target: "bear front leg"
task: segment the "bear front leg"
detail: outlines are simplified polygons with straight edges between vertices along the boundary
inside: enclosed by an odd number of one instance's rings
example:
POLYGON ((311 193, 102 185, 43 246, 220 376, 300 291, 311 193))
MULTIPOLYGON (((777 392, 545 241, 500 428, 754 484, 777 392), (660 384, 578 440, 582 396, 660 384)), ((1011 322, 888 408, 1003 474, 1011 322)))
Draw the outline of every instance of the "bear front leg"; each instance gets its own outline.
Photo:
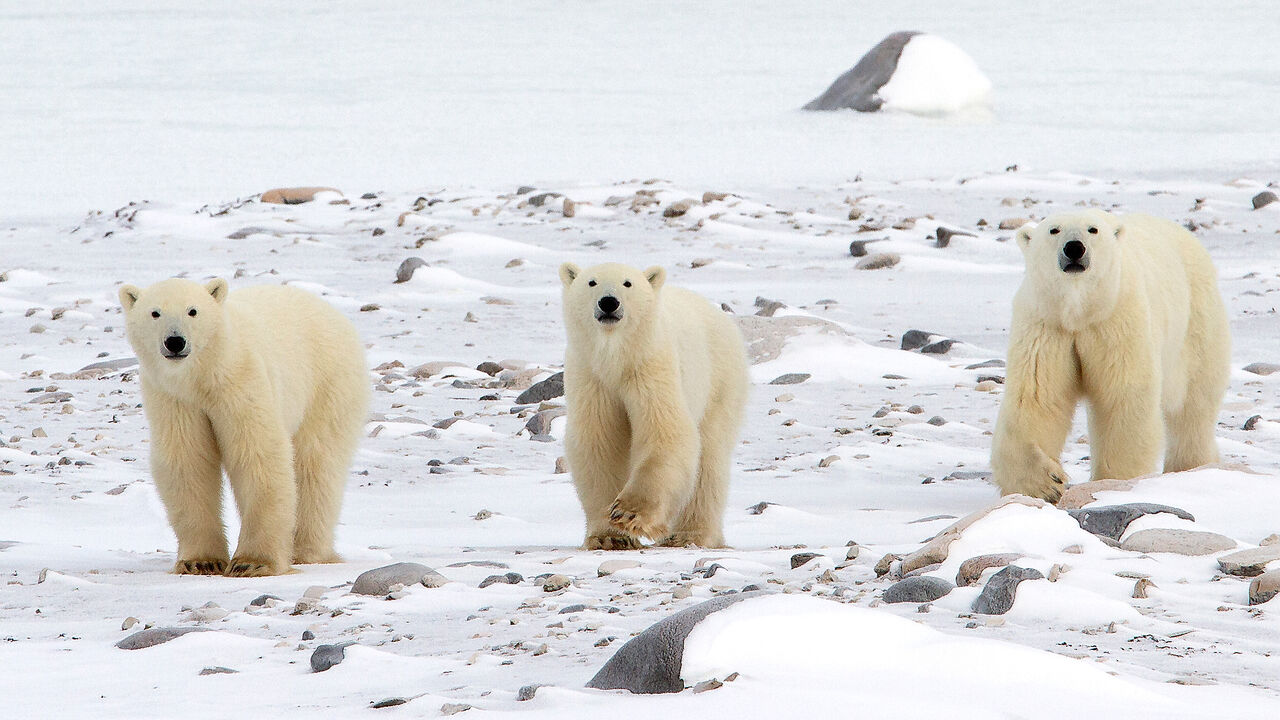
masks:
POLYGON ((269 410, 261 409, 238 417, 240 425, 219 422, 216 427, 222 453, 241 520, 241 528, 235 553, 226 574, 239 577, 277 575, 291 572, 292 544, 296 525, 297 502, 292 446, 282 426, 262 420, 273 417, 269 410))
POLYGON ((1152 382, 1140 382, 1130 387, 1113 389, 1114 394, 1108 395, 1099 393, 1096 399, 1090 398, 1089 417, 1089 436, 1091 460, 1091 479, 1129 479, 1153 472, 1157 469, 1164 430, 1159 404, 1160 386, 1152 382))
POLYGON ((1081 390, 1079 364, 1069 335, 1033 324, 1021 326, 1015 317, 1013 340, 1010 349, 1004 394, 993 439, 991 461, 993 479, 1003 495, 1018 493, 1056 503, 1064 492, 1068 477, 1059 460, 1081 390))
POLYGON ((629 535, 660 541, 669 536, 677 514, 685 507, 695 490, 700 452, 700 441, 697 428, 678 394, 649 392, 635 398, 630 414, 632 425, 631 452, 633 467, 628 481, 609 509, 609 520, 613 527, 629 535))
POLYGON ((172 572, 179 574, 221 575, 228 567, 228 551, 222 519, 221 467, 218 447, 210 421, 204 413, 169 396, 154 391, 144 384, 144 408, 150 424, 151 451, 150 464, 156 487, 178 541, 178 556, 172 572))
POLYGON ((586 518, 586 534, 583 545, 585 550, 630 550, 642 547, 640 540, 613 527, 610 522, 609 509, 626 482, 629 460, 631 430, 621 404, 602 386, 590 378, 580 378, 571 370, 566 368, 566 393, 568 424, 565 442, 567 464, 586 518))

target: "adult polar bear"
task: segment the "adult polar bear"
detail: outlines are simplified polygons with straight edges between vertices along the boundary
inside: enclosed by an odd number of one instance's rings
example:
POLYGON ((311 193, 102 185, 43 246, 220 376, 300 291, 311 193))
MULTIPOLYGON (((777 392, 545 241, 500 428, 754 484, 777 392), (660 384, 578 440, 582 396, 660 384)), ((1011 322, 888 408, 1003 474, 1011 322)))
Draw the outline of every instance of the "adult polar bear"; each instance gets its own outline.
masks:
POLYGON ((660 266, 641 270, 618 264, 603 264, 583 270, 569 262, 560 267, 568 345, 564 369, 568 422, 565 456, 588 521, 584 546, 589 549, 638 549, 642 536, 669 546, 723 547, 722 523, 729 483, 731 456, 744 410, 749 385, 743 339, 728 316, 695 293, 664 285, 665 272, 660 266))
POLYGON ((1092 479, 1127 479, 1155 471, 1163 447, 1165 472, 1181 471, 1219 460, 1214 434, 1217 416, 1229 377, 1229 324, 1211 259, 1194 235, 1170 221, 1139 214, 1117 216, 1097 209, 1051 216, 1035 226, 1026 225, 1015 234, 1026 261, 1026 276, 1015 297, 1005 392, 994 435, 991 458, 994 480, 1004 494, 1020 493, 1057 502, 1067 478, 1059 460, 1078 400, 1083 397, 1088 403, 1092 479))
POLYGON ((143 289, 127 284, 119 290, 129 340, 139 359, 144 411, 151 427, 151 471, 180 546, 174 572, 181 574, 275 575, 289 572, 291 563, 337 562, 333 539, 350 462, 366 419, 370 391, 361 343, 352 324, 334 308, 308 292, 284 286, 258 286, 229 293, 226 280, 216 279, 206 285, 172 278, 143 289), (225 465, 242 522, 235 555, 229 558, 221 517, 222 469, 225 465))

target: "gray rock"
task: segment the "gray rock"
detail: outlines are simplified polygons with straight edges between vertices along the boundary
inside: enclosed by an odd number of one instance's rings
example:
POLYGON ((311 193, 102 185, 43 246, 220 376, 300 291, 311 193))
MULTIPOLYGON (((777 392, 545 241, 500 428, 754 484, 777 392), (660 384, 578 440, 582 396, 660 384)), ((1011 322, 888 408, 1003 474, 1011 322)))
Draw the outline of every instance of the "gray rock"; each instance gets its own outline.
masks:
POLYGON ((369 705, 371 709, 379 709, 406 704, 409 700, 403 697, 389 697, 369 705))
POLYGON ((940 416, 934 416, 929 419, 926 422, 931 425, 936 426, 941 426, 946 424, 948 422, 940 416))
POLYGON ((555 592, 569 587, 572 583, 570 578, 561 574, 554 574, 547 577, 543 582, 542 587, 545 592, 555 592))
POLYGON ((1262 415, 1251 415, 1246 421, 1241 428, 1246 431, 1252 431, 1256 429, 1257 425, 1262 419, 1262 415))
POLYGON ((891 268, 899 263, 901 258, 897 253, 882 252, 869 254, 859 260, 855 265, 855 269, 862 270, 871 270, 891 268))
POLYGON ((419 257, 414 256, 406 259, 400 264, 396 272, 396 277, 395 284, 409 282, 417 268, 427 265, 426 261, 419 257))
POLYGON ((471 705, 463 703, 443 703, 440 709, 441 716, 449 716, 463 712, 472 709, 471 705))
POLYGON ((274 234, 274 231, 268 228, 253 226, 248 226, 235 231, 226 236, 229 239, 243 239, 256 234, 274 234))
POLYGON ((873 569, 877 577, 881 577, 891 572, 894 563, 902 560, 903 556, 892 553, 887 553, 878 560, 873 569))
POLYGON ((1036 569, 1010 565, 997 573, 990 579, 972 605, 972 610, 977 613, 993 615, 1002 615, 1012 607, 1015 599, 1017 586, 1025 580, 1043 579, 1044 575, 1036 569))
POLYGON ((945 580, 930 576, 920 575, 906 578, 892 585, 883 593, 882 600, 886 603, 925 603, 932 602, 944 596, 956 587, 951 583, 945 580))
POLYGON ((72 400, 73 396, 71 393, 63 391, 43 393, 28 401, 29 404, 48 404, 66 402, 72 400))
POLYGON ((1172 506, 1150 503, 1132 503, 1119 505, 1066 510, 1079 524, 1081 528, 1095 535, 1100 535, 1119 541, 1132 521, 1147 514, 1168 513, 1189 521, 1195 521, 1194 517, 1186 511, 1172 506))
POLYGON ((1004 368, 1006 365, 1005 361, 998 359, 993 359, 969 365, 964 369, 971 370, 982 369, 996 367, 1004 368))
POLYGON ((535 696, 538 690, 543 685, 533 684, 521 686, 517 694, 516 700, 522 702, 532 700, 535 696))
POLYGON ((1252 205, 1255 210, 1259 209, 1277 201, 1279 199, 1275 192, 1268 190, 1259 193, 1252 198, 1252 205))
POLYGON ((622 646, 588 683, 586 687, 598 689, 623 689, 640 694, 675 693, 685 689, 681 676, 682 662, 685 640, 694 627, 711 614, 744 600, 764 596, 763 591, 720 596, 678 612, 651 626, 622 646))
POLYGON ((240 672, 236 670, 222 666, 210 666, 202 669, 198 674, 201 676, 220 674, 234 674, 240 672))
POLYGON ((313 631, 308 629, 303 631, 301 638, 304 642, 305 641, 315 640, 315 635, 313 631))
POLYGON ((400 562, 366 571, 357 577, 352 587, 352 593, 376 596, 385 595, 389 592, 392 585, 398 584, 404 586, 420 584, 426 575, 436 573, 433 569, 422 564, 409 562, 400 562))
POLYGON ((491 376, 495 376, 504 370, 503 366, 493 361, 486 361, 479 364, 476 368, 477 371, 483 372, 491 376))
POLYGON ((1146 553, 1171 553, 1192 556, 1207 555, 1234 549, 1237 545, 1236 541, 1230 538, 1216 533, 1181 529, 1154 528, 1135 532, 1120 545, 1123 550, 1146 553))
POLYGON ((941 248, 948 248, 951 238, 956 236, 977 237, 975 234, 969 232, 947 228, 943 226, 938 226, 936 230, 936 247, 941 248))
POLYGON ((138 366, 138 361, 136 357, 126 357, 92 363, 81 368, 76 372, 94 371, 98 370, 113 371, 138 366))
POLYGON ((1243 371, 1263 376, 1270 375, 1280 370, 1280 364, 1256 362, 1242 367, 1243 371))
POLYGON ((157 627, 143 630, 132 634, 117 642, 115 646, 120 649, 133 650, 147 648, 170 641, 189 633, 207 631, 209 628, 187 627, 157 627))
POLYGON ((1251 582, 1249 588, 1249 605, 1260 605, 1268 602, 1280 594, 1280 570, 1272 570, 1256 577, 1251 582))
POLYGON ((874 238, 876 239, 854 240, 850 243, 849 250, 851 256, 860 258, 868 255, 867 245, 871 243, 884 241, 889 238, 874 238))
POLYGON ((932 342, 920 348, 920 352, 926 354, 944 354, 950 351, 956 341, 948 338, 932 342))
POLYGON ((790 565, 791 569, 797 569, 805 565, 816 558, 822 557, 819 553, 807 552, 793 554, 790 559, 790 565))
POLYGON ((267 605, 268 600, 272 600, 279 601, 283 599, 280 597, 268 594, 262 594, 250 601, 249 606, 262 607, 267 605))
POLYGON ((567 412, 565 408, 554 408, 538 412, 531 415, 524 428, 533 436, 539 436, 548 435, 554 419, 564 416, 567 412))
POLYGON ((901 341, 901 349, 907 351, 916 350, 932 343, 937 338, 942 338, 938 334, 930 332, 912 329, 903 334, 901 341))
POLYGON ((861 57, 853 67, 839 77, 819 96, 805 105, 802 109, 810 111, 830 111, 844 109, 852 109, 861 112, 871 112, 879 110, 884 103, 877 93, 890 79, 895 71, 903 49, 910 39, 919 33, 915 31, 901 31, 888 35, 861 57))
POLYGON ((354 640, 337 644, 326 644, 316 647, 310 658, 310 664, 313 672, 323 672, 340 663, 345 659, 345 648, 355 644, 354 640))
POLYGON ((784 385, 799 384, 804 382, 811 378, 811 374, 807 373, 786 373, 772 380, 769 384, 774 385, 784 385))
POLYGON ((536 207, 540 207, 544 205, 548 199, 563 197, 560 193, 552 192, 547 192, 531 196, 527 201, 529 205, 536 207))
POLYGON ((498 584, 518 584, 524 580, 523 576, 515 572, 510 572, 500 575, 492 575, 487 577, 479 584, 479 588, 485 588, 491 585, 498 584))
POLYGON ((1268 564, 1280 560, 1280 546, 1272 545, 1243 550, 1227 554, 1218 558, 1219 565, 1223 572, 1232 575, 1243 577, 1253 577, 1264 574, 1268 564))
POLYGON ((515 403, 522 405, 538 403, 563 396, 565 391, 563 372, 559 372, 533 385, 519 395, 515 403))
POLYGON ((979 581, 983 572, 990 568, 997 567, 1004 567, 1023 557, 1017 553, 1000 553, 983 555, 970 558, 961 563, 957 573, 956 584, 962 587, 974 585, 979 581))

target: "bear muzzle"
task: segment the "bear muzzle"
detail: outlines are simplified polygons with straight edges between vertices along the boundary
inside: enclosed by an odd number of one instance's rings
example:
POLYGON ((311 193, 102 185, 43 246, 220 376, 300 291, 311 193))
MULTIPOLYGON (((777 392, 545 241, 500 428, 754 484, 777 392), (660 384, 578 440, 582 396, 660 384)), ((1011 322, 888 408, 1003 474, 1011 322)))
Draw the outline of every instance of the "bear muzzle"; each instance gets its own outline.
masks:
POLYGON ((1066 273, 1080 273, 1088 269, 1090 262, 1085 244, 1078 240, 1070 240, 1062 246, 1058 259, 1058 263, 1061 270, 1066 273))
POLYGON ((174 360, 179 360, 188 356, 190 352, 190 346, 183 336, 174 334, 165 338, 162 344, 162 355, 167 358, 174 360))
POLYGON ((602 324, 607 325, 614 325, 622 319, 622 314, 620 301, 611 295, 607 295, 600 298, 597 303, 594 315, 596 320, 602 324))

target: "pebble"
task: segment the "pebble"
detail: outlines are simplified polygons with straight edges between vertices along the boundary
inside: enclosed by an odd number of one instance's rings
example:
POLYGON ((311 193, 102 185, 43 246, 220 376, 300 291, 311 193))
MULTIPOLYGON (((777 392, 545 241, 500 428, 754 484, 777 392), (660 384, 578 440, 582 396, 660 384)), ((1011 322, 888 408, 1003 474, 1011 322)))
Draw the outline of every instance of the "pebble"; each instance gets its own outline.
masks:
POLYGON ((945 354, 951 350, 956 341, 951 339, 942 339, 928 344, 920 348, 920 352, 926 354, 945 354))
POLYGON ((790 559, 790 566, 793 570, 802 567, 817 558, 821 557, 820 553, 808 552, 799 553, 793 554, 790 559))
POLYGON ((416 269, 427 265, 426 261, 419 257, 412 256, 403 260, 397 269, 395 282, 396 284, 408 282, 412 277, 416 269))
POLYGON ((846 561, 851 561, 855 559, 860 555, 861 547, 856 544, 853 544, 848 547, 846 554, 846 561))
POLYGON ((189 614, 191 620, 201 623, 208 623, 215 622, 224 618, 230 613, 226 610, 210 603, 210 604, 191 610, 189 614))
POLYGON ((1280 364, 1256 362, 1242 367, 1243 371, 1263 376, 1267 376, 1275 373, 1280 370, 1280 364))
POLYGON ((130 629, 136 625, 139 621, 139 619, 133 616, 129 616, 123 621, 121 629, 122 631, 126 631, 130 629))
POLYGON ((684 599, 692 597, 692 588, 685 586, 676 587, 672 592, 672 599, 677 600, 684 599))
POLYGON ((391 590, 391 586, 397 584, 404 586, 408 586, 422 583, 424 577, 430 574, 439 574, 431 568, 418 563, 406 562, 401 562, 369 570, 358 576, 353 584, 351 592, 356 594, 376 596, 387 595, 391 590))
POLYGON ((1251 415, 1246 421, 1241 428, 1246 431, 1251 431, 1255 430, 1257 425, 1262 419, 1262 415, 1251 415))
POLYGON ((1252 198, 1252 207, 1256 210, 1275 202, 1280 199, 1275 192, 1268 190, 1259 193, 1252 198))
POLYGON ((567 411, 564 407, 560 407, 538 412, 531 415, 524 428, 529 432, 531 436, 543 436, 549 434, 553 420, 566 415, 567 411))
POLYGON ((679 217, 684 215, 695 205, 696 201, 689 199, 683 199, 667 206, 663 211, 663 216, 668 218, 679 217))
POLYGON ((916 350, 932 343, 935 338, 942 337, 935 333, 915 329, 911 329, 904 333, 901 339, 901 349, 907 351, 916 350))
POLYGON ((1218 563, 1223 572, 1232 575, 1243 577, 1255 577, 1264 573, 1269 563, 1280 560, 1280 546, 1272 545, 1248 549, 1230 553, 1218 558, 1218 563))
POLYGON ((775 385, 788 385, 799 384, 804 382, 811 378, 811 374, 807 373, 786 373, 775 378, 768 384, 775 385))
POLYGON ((250 601, 249 605, 251 606, 260 607, 267 606, 269 601, 279 601, 283 599, 280 597, 268 594, 262 594, 250 601))
POLYGON ((1249 605, 1258 605, 1269 602, 1280 593, 1280 570, 1272 570, 1255 577, 1251 582, 1249 588, 1249 605))
POLYGON ((998 226, 999 230, 1016 230, 1031 221, 1027 218, 1015 217, 1001 220, 998 226))
POLYGON ((480 588, 484 588, 494 584, 509 584, 516 585, 524 580, 523 576, 515 572, 509 572, 501 575, 491 575, 484 579, 479 585, 480 588))
POLYGON ((563 372, 558 372, 540 382, 536 383, 520 394, 517 398, 516 403, 522 405, 539 403, 564 395, 564 379, 563 372))
POLYGON ((1259 546, 1267 546, 1265 547, 1280 545, 1280 534, 1274 533, 1259 541, 1259 546))
POLYGON ((828 467, 841 459, 839 455, 830 455, 820 460, 818 464, 818 468, 824 468, 828 467))
POLYGON ((369 705, 371 709, 378 709, 402 705, 407 703, 408 699, 401 697, 389 697, 369 705))
POLYGON ((476 368, 477 371, 484 372, 492 377, 503 371, 505 369, 499 364, 492 361, 486 361, 479 364, 476 368))
POLYGON ((205 667, 199 672, 199 676, 203 676, 219 674, 235 674, 240 672, 236 670, 222 666, 208 666, 210 667, 205 667))
POLYGON ((136 650, 150 647, 170 641, 188 633, 205 631, 209 628, 191 627, 161 627, 145 629, 130 635, 115 644, 117 648, 129 650, 136 650))
POLYGON ((337 189, 329 187, 293 187, 289 188, 277 188, 266 191, 261 194, 259 200, 263 203, 294 205, 311 202, 316 194, 323 192, 332 192, 342 194, 337 189))
POLYGON ((1117 541, 1122 537, 1130 523, 1140 517, 1150 514, 1166 513, 1174 515, 1182 519, 1194 522, 1195 518, 1185 510, 1167 505, 1151 503, 1131 503, 1127 504, 1066 510, 1078 523, 1082 529, 1095 535, 1105 536, 1117 541))
POLYGON ((950 229, 943 226, 938 226, 935 233, 936 239, 936 247, 941 248, 945 248, 949 246, 951 238, 956 236, 977 237, 975 234, 964 231, 950 229))
POLYGON ((324 644, 316 647, 310 658, 310 665, 313 672, 323 672, 340 663, 345 659, 345 648, 356 643, 350 641, 337 644, 324 644))
POLYGON ((932 602, 946 595, 956 587, 944 579, 923 575, 906 578, 892 585, 883 592, 882 600, 886 603, 925 603, 932 602))
POLYGON ((946 424, 948 422, 940 416, 934 416, 925 422, 933 426, 941 426, 946 424))
POLYGON ((1009 565, 1022 557, 1019 553, 1000 553, 983 555, 970 558, 961 563, 957 573, 956 585, 963 587, 974 585, 980 580, 984 571, 990 568, 1001 568, 1009 565))
POLYGON ((1237 548, 1237 542, 1231 538, 1215 533, 1182 529, 1154 528, 1139 531, 1128 537, 1121 545, 1122 550, 1146 553, 1171 553, 1190 556, 1203 556, 1237 548))
POLYGON ((605 577, 626 569, 636 568, 640 566, 639 562, 633 560, 623 559, 611 559, 605 561, 600 564, 597 570, 598 577, 605 577))
POLYGON ((870 270, 885 269, 893 267, 899 263, 901 259, 900 255, 895 253, 883 252, 877 253, 869 254, 859 260, 855 265, 855 269, 862 270, 870 270))
POLYGON ((990 615, 1004 615, 1014 604, 1017 586, 1025 580, 1043 579, 1044 575, 1038 569, 1009 565, 994 575, 987 583, 972 605, 973 612, 990 615))
POLYGON ((877 242, 881 242, 889 238, 876 238, 874 239, 854 240, 850 243, 849 250, 851 256, 860 258, 867 256, 868 252, 866 246, 871 243, 877 242))
POLYGON ((441 715, 448 716, 460 713, 472 709, 471 705, 463 703, 445 703, 440 708, 441 715))
POLYGON ((554 474, 563 474, 568 473, 567 459, 563 456, 559 456, 556 460, 554 468, 554 474))
POLYGON ((542 587, 544 592, 555 592, 568 587, 573 583, 570 578, 561 574, 554 574, 544 579, 542 587))
POLYGON ((1138 578, 1135 582, 1131 597, 1135 599, 1144 599, 1148 598, 1148 592, 1149 588, 1156 587, 1152 581, 1146 578, 1138 578))
POLYGON ((518 691, 516 700, 522 702, 532 700, 541 686, 536 684, 523 685, 518 691))
POLYGON ((315 636, 314 632, 308 629, 303 631, 301 638, 304 641, 314 640, 315 636))
POLYGON ((891 571, 893 563, 901 560, 903 556, 896 554, 888 553, 879 560, 874 567, 874 572, 878 578, 887 574, 891 571))

